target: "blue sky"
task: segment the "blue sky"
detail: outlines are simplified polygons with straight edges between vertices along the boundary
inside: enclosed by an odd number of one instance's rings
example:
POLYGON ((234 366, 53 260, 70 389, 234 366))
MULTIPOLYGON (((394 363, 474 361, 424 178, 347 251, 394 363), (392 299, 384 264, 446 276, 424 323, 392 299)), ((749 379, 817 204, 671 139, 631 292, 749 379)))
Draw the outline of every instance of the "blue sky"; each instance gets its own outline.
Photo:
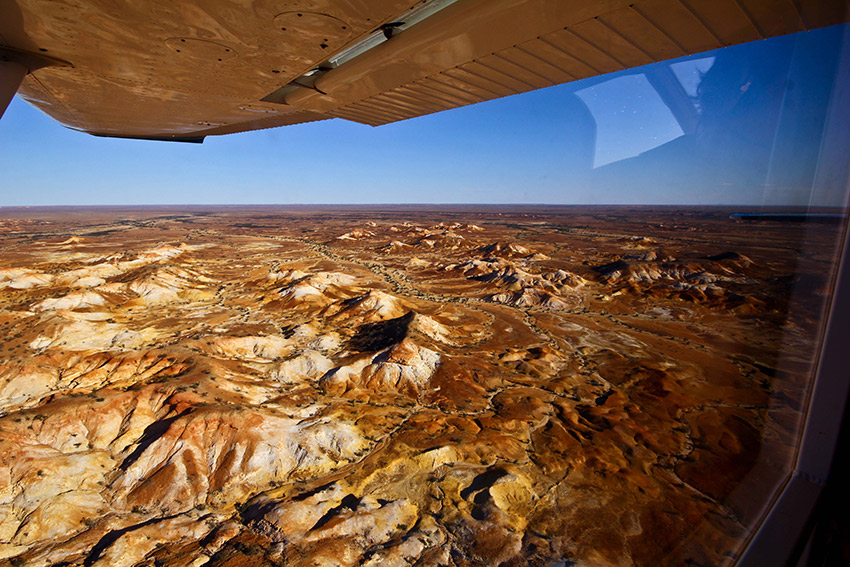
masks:
POLYGON ((375 128, 340 120, 333 120, 262 131, 207 138, 203 145, 104 139, 65 129, 20 99, 15 99, 0 123, 0 168, 3 172, 2 204, 227 203, 345 203, 514 201, 519 192, 521 201, 548 201, 558 199, 563 178, 559 140, 568 126, 544 109, 558 104, 557 88, 518 96, 375 128))
MULTIPOLYGON (((0 206, 30 205, 308 203, 512 203, 808 204, 822 130, 796 126, 785 95, 770 86, 800 76, 813 86, 798 103, 827 113, 836 62, 833 45, 842 37, 835 29, 719 51, 726 67, 714 69, 713 81, 741 98, 734 107, 755 106, 759 131, 753 138, 748 131, 729 135, 742 120, 734 116, 714 119, 705 129, 711 135, 687 136, 641 72, 621 73, 601 81, 580 82, 541 90, 375 128, 337 119, 263 131, 208 138, 202 145, 97 138, 66 129, 16 97, 0 122, 0 206), (762 99, 750 92, 735 63, 728 62, 730 52, 766 64, 778 76, 749 78, 749 84, 764 84, 762 99), (779 171, 777 148, 800 155, 799 147, 815 149, 793 172, 779 171), (779 133, 792 139, 777 143, 779 133)), ((712 53, 676 63, 673 68, 691 96, 714 62, 712 53)), ((840 190, 826 200, 840 200, 840 190)))

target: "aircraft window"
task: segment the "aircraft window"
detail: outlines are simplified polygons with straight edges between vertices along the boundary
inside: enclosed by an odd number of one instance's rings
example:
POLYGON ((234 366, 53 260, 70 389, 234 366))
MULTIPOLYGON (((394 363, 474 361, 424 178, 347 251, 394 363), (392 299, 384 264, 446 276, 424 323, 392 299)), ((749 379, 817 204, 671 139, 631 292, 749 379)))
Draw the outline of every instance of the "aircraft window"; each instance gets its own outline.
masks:
MULTIPOLYGON (((473 205, 264 206, 0 210, 8 265, 0 265, 0 325, 6 334, 0 371, 0 444, 12 457, 0 464, 0 478, 17 479, 0 490, 0 556, 18 564, 291 564, 502 566, 723 565, 781 565, 793 554, 827 472, 846 395, 846 367, 834 360, 847 346, 835 337, 836 301, 849 295, 838 275, 848 236, 850 91, 847 27, 834 27, 727 48, 525 94, 536 103, 515 114, 517 97, 372 129, 334 120, 229 139, 215 137, 199 148, 111 140, 141 149, 135 165, 163 150, 191 161, 218 157, 216 172, 236 185, 239 171, 231 167, 255 135, 275 152, 248 156, 251 169, 272 171, 268 186, 298 185, 303 200, 327 196, 326 186, 362 183, 355 199, 463 200, 462 182, 473 205), (791 488, 813 495, 783 510, 791 488), (81 462, 88 462, 85 494, 76 500, 81 462), (778 562, 765 559, 764 547, 787 556, 778 562), (487 107, 503 109, 502 122, 483 113, 487 107), (768 537, 777 520, 788 535, 768 537), (429 138, 412 152, 409 140, 429 138)), ((160 165, 143 170, 148 185, 159 179, 160 165)), ((106 171, 122 160, 100 159, 106 171)))
MULTIPOLYGON (((718 235, 713 245, 725 251, 704 256, 716 262, 742 263, 701 289, 709 293, 736 289, 735 278, 761 279, 761 291, 751 295, 740 288, 734 292, 743 303, 728 303, 715 313, 726 320, 724 338, 704 336, 703 346, 710 354, 697 380, 718 386, 712 412, 698 412, 683 420, 699 440, 673 468, 679 480, 719 505, 725 520, 710 520, 692 530, 693 543, 664 558, 665 564, 678 565, 699 556, 697 541, 709 532, 736 533, 746 543, 767 514, 766 530, 791 529, 787 510, 771 515, 777 498, 787 503, 783 487, 798 487, 809 466, 799 451, 805 438, 811 445, 812 428, 805 429, 808 407, 818 407, 812 396, 829 303, 847 229, 848 183, 847 95, 847 70, 837 62, 846 51, 845 28, 837 27, 732 47, 670 63, 661 63, 589 80, 590 86, 574 86, 596 128, 594 167, 587 178, 594 195, 624 195, 617 190, 626 186, 640 203, 661 202, 674 186, 682 203, 723 204, 730 215, 729 231, 718 235), (726 364, 732 363, 746 378, 722 394, 726 364), (748 338, 733 339, 740 324, 750 328, 748 338)), ((603 268, 617 277, 630 277, 645 295, 667 276, 646 273, 647 264, 621 259, 603 268)), ((688 231, 705 231, 699 223, 689 226, 681 211, 672 211, 663 221, 672 239, 687 239, 688 231)), ((670 285, 689 290, 713 269, 670 285)), ((648 299, 646 310, 674 320, 678 316, 648 299)), ((612 297, 608 310, 625 316, 630 309, 612 297)), ((682 264, 681 249, 668 257, 666 267, 682 264)), ((727 544, 730 562, 745 543, 727 544)), ((759 564, 763 549, 748 556, 749 566, 759 564)), ((789 514, 805 518, 811 509, 804 506, 789 514)), ((842 416, 833 410, 833 439, 842 416)), ((771 546, 757 539, 754 548, 771 546)))

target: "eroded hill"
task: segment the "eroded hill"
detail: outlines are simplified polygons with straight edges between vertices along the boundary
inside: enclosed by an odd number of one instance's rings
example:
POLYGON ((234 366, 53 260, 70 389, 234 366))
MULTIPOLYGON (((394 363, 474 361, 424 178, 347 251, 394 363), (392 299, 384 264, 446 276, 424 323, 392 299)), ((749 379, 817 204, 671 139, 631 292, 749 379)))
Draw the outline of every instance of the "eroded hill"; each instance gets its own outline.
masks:
POLYGON ((584 209, 537 211, 302 210, 233 208, 202 212, 100 211, 81 217, 46 212, 5 214, 0 272, 0 559, 9 565, 160 566, 241 565, 642 565, 723 564, 729 561, 791 460, 828 271, 831 233, 794 227, 737 224, 724 211, 584 209))

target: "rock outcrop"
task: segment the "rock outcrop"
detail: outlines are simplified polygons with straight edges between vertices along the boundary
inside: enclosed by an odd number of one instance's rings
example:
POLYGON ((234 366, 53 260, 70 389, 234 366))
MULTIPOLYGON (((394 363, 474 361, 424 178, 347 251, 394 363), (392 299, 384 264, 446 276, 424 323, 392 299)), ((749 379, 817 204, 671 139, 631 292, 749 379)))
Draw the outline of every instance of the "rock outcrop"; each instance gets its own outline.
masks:
POLYGON ((797 229, 746 228, 698 208, 677 210, 676 222, 693 224, 684 239, 662 224, 670 211, 554 208, 530 211, 442 209, 438 215, 410 207, 393 212, 217 209, 201 212, 101 211, 85 223, 59 215, 40 225, 1 211, 0 260, 0 566, 79 567, 345 566, 720 565, 729 562, 793 459, 829 263, 834 235, 824 234, 815 251, 799 256, 797 229))

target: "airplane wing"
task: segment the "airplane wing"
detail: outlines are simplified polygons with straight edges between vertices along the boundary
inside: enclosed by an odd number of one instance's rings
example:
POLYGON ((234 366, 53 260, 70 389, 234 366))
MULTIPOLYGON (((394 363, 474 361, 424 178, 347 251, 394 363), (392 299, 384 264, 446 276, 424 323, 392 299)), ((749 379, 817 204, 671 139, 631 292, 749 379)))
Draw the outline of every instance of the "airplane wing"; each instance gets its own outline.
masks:
POLYGON ((841 23, 848 20, 847 0, 202 0, 119 2, 112 0, 4 0, 0 2, 0 81, 10 99, 17 86, 17 94, 66 126, 100 136, 202 141, 204 137, 334 118, 378 125, 739 43, 841 23))

